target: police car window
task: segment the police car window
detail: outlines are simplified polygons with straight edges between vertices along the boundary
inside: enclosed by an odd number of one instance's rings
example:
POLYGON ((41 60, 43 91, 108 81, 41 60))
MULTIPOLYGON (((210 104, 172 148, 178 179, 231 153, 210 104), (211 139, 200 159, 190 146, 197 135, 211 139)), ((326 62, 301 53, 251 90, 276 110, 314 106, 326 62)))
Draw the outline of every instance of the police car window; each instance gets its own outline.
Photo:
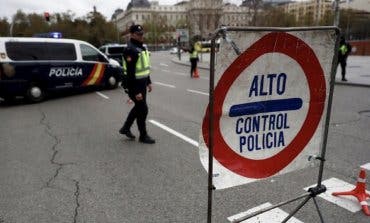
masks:
POLYGON ((47 46, 49 59, 52 60, 76 60, 77 58, 75 49, 74 44, 70 43, 48 43, 47 46))
POLYGON ((107 62, 107 61, 98 51, 93 48, 89 46, 84 44, 80 44, 81 51, 82 57, 83 60, 90 61, 107 62))
POLYGON ((43 60, 47 60, 47 50, 43 43, 31 42, 8 42, 4 45, 6 46, 6 50, 10 59, 18 61, 43 60))
POLYGON ((108 53, 111 54, 122 54, 124 50, 124 47, 109 47, 108 49, 108 53))
POLYGON ((33 42, 6 42, 6 49, 9 57, 13 60, 19 61, 42 60, 76 60, 76 54, 74 45, 69 43, 49 43, 41 42, 43 43, 33 42))

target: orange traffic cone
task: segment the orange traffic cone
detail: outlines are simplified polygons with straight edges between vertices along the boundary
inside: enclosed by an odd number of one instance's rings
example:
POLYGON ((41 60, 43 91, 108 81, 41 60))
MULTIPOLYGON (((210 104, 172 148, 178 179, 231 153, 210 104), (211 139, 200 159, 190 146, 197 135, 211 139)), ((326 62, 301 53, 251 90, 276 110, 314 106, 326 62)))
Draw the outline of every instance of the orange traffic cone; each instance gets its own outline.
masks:
POLYGON ((195 68, 193 77, 195 78, 199 78, 199 76, 198 69, 196 69, 195 68))
POLYGON ((356 187, 353 190, 344 192, 336 192, 332 193, 333 196, 344 195, 350 195, 355 196, 360 203, 362 207, 363 212, 368 216, 370 216, 370 212, 368 208, 368 205, 366 201, 367 198, 370 198, 370 194, 366 193, 366 173, 364 169, 361 169, 358 180, 357 181, 356 187))

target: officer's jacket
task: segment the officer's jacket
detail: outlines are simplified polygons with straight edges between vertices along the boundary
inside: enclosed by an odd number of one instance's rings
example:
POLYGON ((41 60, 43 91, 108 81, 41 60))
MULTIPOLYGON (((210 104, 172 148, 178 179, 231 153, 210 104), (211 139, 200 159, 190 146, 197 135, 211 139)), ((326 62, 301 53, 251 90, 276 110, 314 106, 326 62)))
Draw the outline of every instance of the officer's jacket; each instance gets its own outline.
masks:
POLYGON ((190 58, 198 58, 198 54, 201 50, 201 43, 198 41, 194 43, 192 52, 190 52, 191 54, 190 53, 190 58))
POLYGON ((145 92, 147 85, 151 84, 150 76, 150 62, 149 53, 142 43, 133 39, 130 39, 125 50, 123 54, 123 66, 125 73, 127 76, 127 87, 130 95, 131 94, 137 95, 136 94, 145 92))

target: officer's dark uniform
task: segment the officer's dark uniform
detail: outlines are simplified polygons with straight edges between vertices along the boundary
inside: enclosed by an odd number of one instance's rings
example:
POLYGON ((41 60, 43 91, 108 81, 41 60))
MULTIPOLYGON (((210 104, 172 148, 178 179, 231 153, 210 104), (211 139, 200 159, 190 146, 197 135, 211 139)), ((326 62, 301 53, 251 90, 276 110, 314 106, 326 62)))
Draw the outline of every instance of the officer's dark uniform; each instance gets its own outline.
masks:
MULTIPOLYGON (((146 101, 147 86, 151 84, 149 73, 149 53, 140 41, 131 38, 123 54, 124 60, 123 65, 125 72, 127 76, 126 78, 127 82, 126 85, 130 99, 136 104, 129 113, 127 118, 123 126, 119 132, 123 134, 132 139, 136 137, 131 133, 130 129, 135 119, 136 119, 140 135, 139 141, 141 142, 150 144, 155 143, 155 140, 148 136, 146 128, 146 120, 148 112, 148 107, 146 101), (136 96, 141 93, 142 95, 142 100, 137 100, 136 96)), ((130 27, 130 33, 139 33, 141 36, 143 33, 143 28, 139 25, 134 25, 130 27)))
POLYGON ((347 42, 346 42, 344 37, 341 37, 340 43, 339 45, 338 60, 338 64, 340 64, 341 68, 342 81, 347 81, 346 77, 345 79, 346 71, 347 59, 350 53, 352 48, 350 44, 347 42))

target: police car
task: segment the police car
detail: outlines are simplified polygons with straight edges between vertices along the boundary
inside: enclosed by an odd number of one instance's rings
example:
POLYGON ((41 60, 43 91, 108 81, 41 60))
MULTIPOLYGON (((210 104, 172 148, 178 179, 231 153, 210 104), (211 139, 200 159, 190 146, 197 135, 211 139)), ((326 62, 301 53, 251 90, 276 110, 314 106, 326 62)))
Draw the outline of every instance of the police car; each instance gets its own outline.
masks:
POLYGON ((119 62, 120 65, 122 65, 122 63, 123 53, 128 44, 106 44, 108 45, 104 45, 100 47, 99 46, 99 50, 104 53, 107 57, 115 60, 119 62))
POLYGON ((0 97, 6 100, 11 99, 15 96, 25 96, 30 102, 38 102, 43 100, 48 91, 69 88, 77 88, 93 86, 103 86, 110 89, 118 87, 118 83, 122 78, 123 72, 122 68, 118 62, 112 59, 109 59, 97 49, 89 43, 82 41, 70 39, 25 38, 0 37, 0 97))

